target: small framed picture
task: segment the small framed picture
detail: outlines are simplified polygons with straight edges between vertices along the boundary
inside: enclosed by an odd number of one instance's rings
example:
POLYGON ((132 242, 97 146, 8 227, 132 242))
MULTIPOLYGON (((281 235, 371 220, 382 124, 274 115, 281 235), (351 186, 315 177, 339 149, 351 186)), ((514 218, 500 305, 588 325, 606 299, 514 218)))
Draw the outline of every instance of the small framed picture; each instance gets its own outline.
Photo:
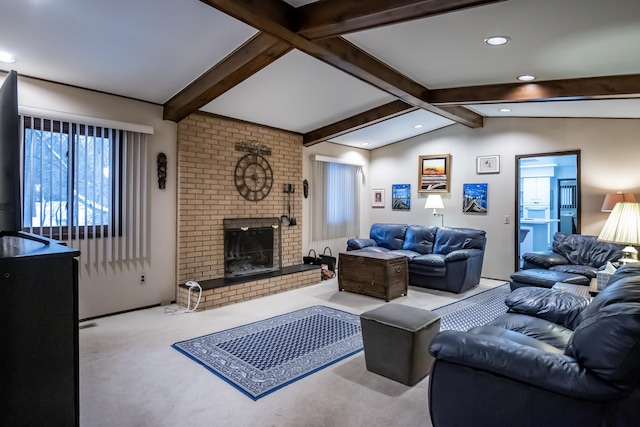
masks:
POLYGON ((487 156, 477 156, 477 173, 481 174, 500 173, 500 155, 491 155, 487 156))
POLYGON ((384 208, 385 193, 385 189, 373 189, 372 192, 372 207, 379 207, 384 208))

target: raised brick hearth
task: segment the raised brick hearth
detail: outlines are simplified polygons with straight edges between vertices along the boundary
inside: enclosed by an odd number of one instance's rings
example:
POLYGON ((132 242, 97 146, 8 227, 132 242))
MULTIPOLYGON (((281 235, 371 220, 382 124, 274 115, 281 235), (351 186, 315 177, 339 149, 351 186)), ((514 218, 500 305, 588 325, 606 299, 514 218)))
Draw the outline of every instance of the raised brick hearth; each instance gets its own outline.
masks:
MULTIPOLYGON (((281 274, 272 273, 271 277, 262 278, 258 280, 238 283, 230 282, 224 279, 217 279, 199 282, 203 290, 201 301, 196 310, 200 311, 232 304, 311 285, 316 284, 320 281, 320 266, 299 265, 284 268, 281 274)), ((187 307, 189 289, 184 285, 179 285, 177 301, 179 305, 187 307)), ((191 289, 191 309, 195 306, 199 293, 198 289, 191 289)))

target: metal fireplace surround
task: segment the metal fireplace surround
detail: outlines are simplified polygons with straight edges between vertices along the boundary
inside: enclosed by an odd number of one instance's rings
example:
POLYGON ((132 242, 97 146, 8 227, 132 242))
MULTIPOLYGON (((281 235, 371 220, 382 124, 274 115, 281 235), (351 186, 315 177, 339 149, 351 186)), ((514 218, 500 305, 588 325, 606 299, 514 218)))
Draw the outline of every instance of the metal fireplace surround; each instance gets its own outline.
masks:
POLYGON ((237 278, 258 275, 282 269, 282 250, 279 218, 241 218, 237 219, 223 219, 224 243, 224 270, 225 278, 237 278))

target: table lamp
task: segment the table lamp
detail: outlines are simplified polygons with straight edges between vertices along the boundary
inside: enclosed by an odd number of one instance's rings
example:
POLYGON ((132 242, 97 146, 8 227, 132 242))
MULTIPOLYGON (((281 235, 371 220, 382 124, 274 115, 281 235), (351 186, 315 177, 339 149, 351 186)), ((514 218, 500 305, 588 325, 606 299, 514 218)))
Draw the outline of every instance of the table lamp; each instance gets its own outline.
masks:
POLYGON ((623 193, 619 190, 616 194, 611 193, 606 195, 601 210, 603 212, 611 212, 613 209, 616 203, 623 202, 636 202, 634 194, 630 193, 623 193))
POLYGON ((598 236, 598 240, 627 245, 622 252, 622 258, 618 261, 622 263, 634 262, 638 261, 637 255, 638 253, 634 246, 640 245, 640 203, 622 202, 617 202, 614 207, 602 230, 598 236))
POLYGON ((441 221, 442 227, 444 222, 444 214, 437 213, 436 209, 444 209, 443 201, 440 195, 429 195, 425 203, 425 209, 433 209, 433 216, 441 216, 441 221))

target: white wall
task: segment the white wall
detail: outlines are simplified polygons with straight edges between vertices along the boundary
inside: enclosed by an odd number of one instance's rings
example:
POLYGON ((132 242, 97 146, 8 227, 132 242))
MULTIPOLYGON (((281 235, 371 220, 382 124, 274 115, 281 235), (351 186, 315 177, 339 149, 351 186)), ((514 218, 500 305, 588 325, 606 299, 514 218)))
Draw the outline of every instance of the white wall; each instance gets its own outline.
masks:
MULTIPOLYGON (((630 192, 640 196, 640 176, 638 172, 640 121, 635 119, 562 119, 496 118, 487 120, 483 128, 473 130, 459 124, 371 151, 369 188, 384 188, 387 198, 384 209, 370 209, 370 222, 391 222, 439 225, 441 220, 423 208, 426 195, 417 193, 418 175, 418 159, 420 155, 451 154, 451 193, 443 193, 445 226, 479 228, 487 231, 487 245, 482 277, 507 279, 514 270, 515 248, 515 155, 581 149, 582 209, 582 234, 598 235, 607 217, 600 209, 605 193, 620 191, 630 192), (464 183, 488 183, 488 215, 462 214, 462 187, 464 183), (390 205, 391 185, 409 183, 412 187, 411 211, 392 211, 390 205), (501 174, 476 174, 476 156, 496 154, 501 156, 501 174), (510 216, 511 224, 504 224, 505 215, 510 216)), ((365 206, 370 207, 370 199, 365 206)))
MULTIPOLYGON (((364 180, 362 197, 361 236, 367 236, 372 222, 398 222, 418 224, 439 224, 439 220, 423 209, 425 196, 417 193, 418 171, 418 157, 422 155, 451 153, 451 192, 443 195, 445 207, 445 225, 479 228, 487 231, 488 241, 483 273, 484 277, 507 279, 514 267, 515 229, 514 225, 515 155, 582 149, 582 234, 598 234, 607 216, 599 211, 605 194, 616 191, 631 192, 640 197, 640 176, 638 172, 640 120, 500 118, 487 120, 484 128, 472 129, 456 125, 372 151, 356 149, 330 143, 318 144, 303 150, 303 177, 311 181, 311 155, 318 154, 364 162, 364 180), (484 182, 489 184, 488 215, 462 214, 462 184, 484 182), (412 205, 410 211, 391 211, 391 185, 405 183, 412 185, 412 205), (479 175, 475 173, 476 155, 500 154, 501 158, 501 173, 496 175, 479 175), (371 208, 371 188, 385 188, 385 208, 371 208), (504 215, 511 215, 512 225, 504 225, 504 215)), ((158 152, 166 152, 168 160, 168 178, 165 190, 158 190, 154 167, 150 167, 151 231, 149 264, 100 273, 82 274, 80 280, 80 319, 155 304, 175 298, 176 268, 176 123, 162 120, 162 107, 129 99, 21 77, 19 81, 19 103, 23 106, 54 110, 81 115, 153 126, 156 132, 150 138, 149 163, 154 166, 158 152), (141 272, 146 274, 146 285, 139 285, 141 272)), ((303 199, 303 255, 311 248, 322 250, 324 246, 310 242, 310 225, 313 220, 309 199, 303 199)), ((330 246, 335 255, 346 248, 346 241, 331 241, 330 246)))
POLYGON ((152 126, 155 133, 149 137, 148 161, 150 166, 148 180, 150 187, 150 231, 148 264, 142 265, 123 265, 88 271, 81 268, 79 287, 79 315, 80 319, 141 307, 175 299, 176 267, 176 170, 177 137, 176 124, 162 119, 162 106, 23 77, 19 77, 18 94, 20 106, 50 110, 98 118, 152 126), (157 184, 156 159, 158 152, 165 152, 168 160, 167 168, 168 172, 166 189, 160 191, 157 184), (140 276, 144 272, 146 276, 146 284, 140 285, 140 276))

